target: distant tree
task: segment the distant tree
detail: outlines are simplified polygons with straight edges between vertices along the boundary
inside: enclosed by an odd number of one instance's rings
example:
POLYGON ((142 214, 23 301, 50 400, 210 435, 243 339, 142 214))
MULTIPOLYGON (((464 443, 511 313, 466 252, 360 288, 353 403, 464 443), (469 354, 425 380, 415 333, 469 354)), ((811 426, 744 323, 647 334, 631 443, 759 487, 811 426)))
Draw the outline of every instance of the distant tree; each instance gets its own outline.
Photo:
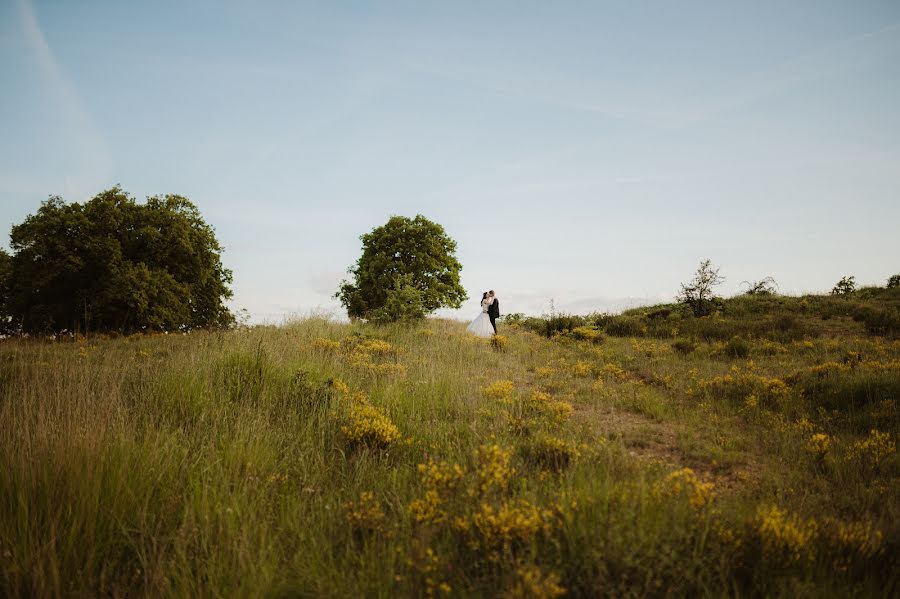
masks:
POLYGON ((348 273, 354 277, 352 281, 343 281, 335 297, 339 299, 351 318, 364 318, 382 322, 421 317, 441 307, 459 308, 467 296, 458 279, 462 266, 455 257, 456 242, 448 236, 442 226, 429 220, 420 214, 413 219, 399 216, 391 217, 387 223, 361 236, 364 252, 348 273))
POLYGON ((900 274, 895 274, 890 277, 887 282, 887 288, 890 289, 900 287, 900 274))
POLYGON ((197 327, 212 327, 230 324, 233 318, 223 301, 231 296, 232 273, 221 265, 221 248, 211 227, 205 223, 198 209, 188 199, 177 195, 155 196, 140 205, 119 187, 102 192, 84 204, 68 204, 58 197, 51 197, 38 211, 13 228, 10 236, 13 253, 9 277, 7 311, 25 332, 72 330, 185 330, 197 327))
POLYGON ((748 286, 745 295, 768 296, 776 295, 778 287, 773 277, 765 277, 764 279, 752 282, 745 281, 742 283, 748 286))
POLYGON ((831 295, 848 295, 854 293, 856 290, 855 276, 843 276, 840 280, 833 288, 831 291, 831 295))
POLYGON ((713 303, 713 287, 722 283, 726 279, 719 275, 719 268, 713 268, 710 259, 702 261, 696 272, 694 277, 690 282, 681 284, 681 289, 677 297, 678 301, 690 306, 695 316, 706 316, 712 311, 713 303))

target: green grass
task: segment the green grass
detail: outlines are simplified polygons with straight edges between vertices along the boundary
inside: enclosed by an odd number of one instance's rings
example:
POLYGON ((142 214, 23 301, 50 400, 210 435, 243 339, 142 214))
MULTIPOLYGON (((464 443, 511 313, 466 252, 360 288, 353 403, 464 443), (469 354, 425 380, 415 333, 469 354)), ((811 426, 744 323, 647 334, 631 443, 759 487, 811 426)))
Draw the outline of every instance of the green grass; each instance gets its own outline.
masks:
POLYGON ((312 319, 281 327, 258 327, 228 332, 67 341, 5 340, 0 350, 0 596, 497 596, 769 596, 890 596, 897 592, 900 460, 897 455, 900 342, 871 336, 862 325, 801 338, 759 339, 739 329, 724 337, 695 335, 690 353, 672 349, 676 338, 546 335, 507 325, 502 348, 469 337, 461 324, 433 319, 420 325, 377 327, 312 319), (741 351, 722 349, 739 332, 741 351))

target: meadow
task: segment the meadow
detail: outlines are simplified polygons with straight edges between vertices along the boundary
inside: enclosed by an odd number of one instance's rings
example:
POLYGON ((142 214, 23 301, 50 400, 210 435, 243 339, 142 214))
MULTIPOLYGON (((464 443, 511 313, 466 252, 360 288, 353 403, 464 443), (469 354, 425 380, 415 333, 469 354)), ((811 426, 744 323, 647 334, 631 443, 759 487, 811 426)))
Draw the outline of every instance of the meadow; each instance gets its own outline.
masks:
POLYGON ((900 343, 893 328, 894 298, 847 300, 814 298, 737 298, 712 317, 691 319, 672 306, 643 309, 612 317, 509 318, 493 341, 475 339, 457 322, 433 319, 410 325, 344 324, 313 318, 278 327, 260 326, 227 331, 111 338, 10 339, 0 342, 0 596, 525 597, 746 597, 897 596, 900 529, 900 461, 895 448, 900 430, 900 343))

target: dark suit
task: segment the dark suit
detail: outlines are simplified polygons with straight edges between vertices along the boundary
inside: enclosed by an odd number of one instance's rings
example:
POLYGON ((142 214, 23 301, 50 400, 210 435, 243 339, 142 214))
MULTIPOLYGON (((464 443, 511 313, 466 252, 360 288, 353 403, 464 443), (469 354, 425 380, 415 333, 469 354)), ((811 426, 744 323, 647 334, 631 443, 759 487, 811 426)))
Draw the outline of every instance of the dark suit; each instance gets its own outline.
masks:
POLYGON ((500 316, 499 307, 499 300, 495 297, 492 303, 488 308, 488 313, 490 320, 492 326, 495 334, 497 333, 496 320, 500 316))

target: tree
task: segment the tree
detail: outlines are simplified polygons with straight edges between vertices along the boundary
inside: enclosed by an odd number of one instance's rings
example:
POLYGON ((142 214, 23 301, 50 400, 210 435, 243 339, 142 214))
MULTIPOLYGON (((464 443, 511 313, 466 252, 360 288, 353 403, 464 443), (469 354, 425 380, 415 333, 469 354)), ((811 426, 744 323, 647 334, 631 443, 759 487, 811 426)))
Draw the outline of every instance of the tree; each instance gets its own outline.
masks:
POLYGON ((688 284, 682 283, 677 299, 681 302, 691 307, 695 316, 702 316, 707 315, 712 311, 713 287, 722 283, 726 279, 719 275, 719 268, 713 268, 710 259, 702 261, 693 278, 688 284))
POLYGON ((11 327, 11 319, 7 310, 7 301, 11 267, 11 257, 6 251, 0 248, 0 335, 8 332, 11 327))
POLYGON ((458 308, 467 297, 458 277, 462 267, 455 256, 456 242, 448 236, 442 226, 429 220, 420 214, 413 219, 400 216, 391 217, 387 223, 361 236, 363 254, 347 272, 352 275, 353 281, 343 281, 335 297, 339 299, 351 318, 364 318, 379 321, 394 321, 406 318, 419 318, 441 307, 458 308))
POLYGON ((897 274, 890 276, 887 282, 887 289, 891 289, 900 287, 900 274, 897 274))
POLYGON ((51 197, 38 211, 13 228, 10 236, 13 253, 9 277, 7 311, 25 332, 45 332, 65 330, 182 330, 231 324, 232 315, 223 302, 231 296, 232 273, 221 265, 221 248, 211 227, 205 223, 198 209, 187 199, 178 195, 155 196, 140 205, 119 187, 102 192, 84 204, 68 204, 58 197, 51 197))
POLYGON ((835 285, 831 291, 831 295, 850 295, 856 291, 856 284, 854 276, 844 276, 835 285))

